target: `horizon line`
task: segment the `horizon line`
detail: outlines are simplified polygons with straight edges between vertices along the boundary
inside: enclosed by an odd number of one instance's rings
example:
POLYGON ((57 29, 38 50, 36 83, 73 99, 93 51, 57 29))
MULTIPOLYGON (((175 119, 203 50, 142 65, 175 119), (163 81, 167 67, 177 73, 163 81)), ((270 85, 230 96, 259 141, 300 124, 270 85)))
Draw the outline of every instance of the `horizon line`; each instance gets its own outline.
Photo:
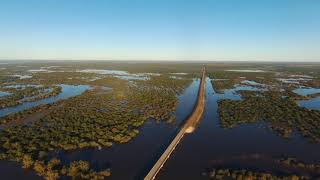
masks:
POLYGON ((320 63, 320 60, 202 60, 204 59, 194 60, 187 59, 185 60, 176 60, 172 59, 172 60, 159 59, 155 60, 156 59, 150 60, 152 59, 147 60, 131 59, 115 59, 117 60, 111 59, 0 59, 0 61, 107 61, 112 62, 116 61, 127 62, 147 62, 145 61, 152 62, 262 62, 260 63, 267 62, 274 62, 279 63, 284 62, 289 63, 287 62, 296 63, 320 63))

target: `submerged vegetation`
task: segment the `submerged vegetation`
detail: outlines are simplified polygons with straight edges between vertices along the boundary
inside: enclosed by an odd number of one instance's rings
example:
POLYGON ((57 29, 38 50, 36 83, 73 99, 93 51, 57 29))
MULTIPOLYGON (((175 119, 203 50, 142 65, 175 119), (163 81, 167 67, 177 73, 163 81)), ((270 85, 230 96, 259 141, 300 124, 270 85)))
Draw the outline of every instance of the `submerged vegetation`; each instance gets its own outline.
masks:
MULTIPOLYGON (((194 79, 199 77, 199 71, 202 64, 191 63, 187 64, 174 63, 170 64, 155 63, 147 64, 143 63, 131 64, 110 62, 106 63, 99 62, 89 63, 78 63, 50 64, 32 63, 19 66, 8 64, 0 73, 0 91, 8 92, 8 95, 0 97, 0 109, 17 106, 25 102, 34 102, 59 95, 62 91, 61 85, 88 85, 89 89, 76 96, 12 113, 0 118, 0 159, 5 161, 9 160, 18 162, 23 168, 33 170, 38 175, 46 179, 103 179, 112 174, 112 163, 103 165, 98 167, 87 159, 65 159, 61 154, 86 148, 102 149, 129 142, 137 136, 145 122, 152 119, 158 122, 175 123, 175 112, 178 101, 178 96, 194 79)), ((258 64, 224 64, 206 64, 208 74, 216 93, 223 94, 227 90, 237 87, 246 86, 255 87, 251 90, 243 90, 231 92, 241 97, 236 100, 221 99, 218 102, 221 128, 234 128, 243 124, 264 121, 272 129, 288 139, 296 129, 314 143, 320 143, 320 111, 307 109, 299 106, 296 101, 319 97, 319 93, 308 94, 303 96, 292 91, 298 88, 319 88, 320 80, 319 66, 302 66, 258 64)), ((218 166, 205 173, 209 177, 215 179, 314 179, 318 176, 303 175, 293 172, 280 174, 262 169, 238 168, 223 166, 218 166)), ((277 161, 278 163, 291 168, 302 168, 319 174, 319 164, 300 162, 293 158, 285 158, 277 161)))
POLYGON ((216 180, 225 179, 247 179, 258 180, 263 179, 282 180, 296 180, 311 179, 310 177, 306 176, 299 176, 290 174, 286 175, 277 175, 267 172, 250 170, 242 169, 230 169, 216 168, 206 173, 209 178, 212 179, 218 179, 216 180))
POLYGON ((61 91, 61 87, 59 86, 51 86, 53 87, 45 86, 36 86, 15 85, 11 86, 7 86, 0 88, 0 90, 2 90, 10 93, 11 94, 5 97, 1 98, 0 99, 0 108, 5 108, 9 107, 16 106, 23 103, 24 102, 31 102, 50 97, 58 95, 61 91))
POLYGON ((307 163, 299 161, 295 158, 291 157, 284 157, 280 158, 273 158, 269 159, 270 163, 280 168, 279 171, 275 172, 268 170, 261 170, 258 168, 227 168, 223 167, 209 168, 203 175, 207 176, 211 179, 266 179, 283 180, 316 179, 320 179, 320 164, 314 163, 307 163))

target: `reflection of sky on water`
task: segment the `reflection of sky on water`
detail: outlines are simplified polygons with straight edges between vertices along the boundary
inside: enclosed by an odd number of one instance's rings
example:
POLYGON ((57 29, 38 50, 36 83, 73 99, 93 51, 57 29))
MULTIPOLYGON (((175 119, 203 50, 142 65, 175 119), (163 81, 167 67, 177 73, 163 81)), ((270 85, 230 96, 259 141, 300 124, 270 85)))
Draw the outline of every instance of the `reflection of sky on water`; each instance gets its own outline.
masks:
POLYGON ((103 75, 111 75, 117 78, 119 78, 125 80, 149 80, 150 78, 150 76, 159 76, 162 74, 156 73, 130 73, 126 71, 116 70, 110 70, 92 69, 83 69, 85 70, 80 70, 76 72, 87 73, 93 73, 103 75))
POLYGON ((1 91, 0 92, 0 97, 3 97, 11 94, 12 93, 1 91))
POLYGON ((38 85, 28 84, 16 84, 12 85, 7 85, 2 88, 10 88, 21 89, 22 90, 28 87, 36 87, 34 88, 42 87, 42 85, 38 85))
POLYGON ((298 88, 292 91, 295 93, 303 96, 314 94, 319 93, 320 93, 320 88, 298 88))
POLYGON ((320 110, 320 96, 318 96, 318 97, 307 100, 298 101, 299 106, 304 107, 310 109, 316 110, 320 110))
MULTIPOLYGON (((311 99, 298 101, 299 106, 304 107, 310 109, 316 110, 320 110, 320 96, 316 97, 311 99)), ((293 91, 293 92, 303 96, 305 96, 320 93, 320 89, 318 88, 298 88, 294 90, 293 91)))
POLYGON ((224 90, 223 94, 217 93, 218 94, 214 94, 219 97, 221 99, 239 100, 241 100, 241 98, 240 94, 237 93, 237 91, 245 90, 246 91, 265 91, 266 89, 259 88, 252 86, 246 86, 240 85, 236 85, 235 88, 231 89, 224 90))

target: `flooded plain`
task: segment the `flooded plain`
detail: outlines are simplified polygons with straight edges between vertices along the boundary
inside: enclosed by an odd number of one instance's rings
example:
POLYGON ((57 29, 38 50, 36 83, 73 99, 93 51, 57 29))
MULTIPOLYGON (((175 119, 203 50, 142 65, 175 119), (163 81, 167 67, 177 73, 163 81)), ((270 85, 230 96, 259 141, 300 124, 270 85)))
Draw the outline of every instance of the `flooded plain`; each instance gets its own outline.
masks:
MULTIPOLYGON (((299 106, 304 107, 310 109, 316 110, 320 110, 320 96, 312 98, 311 99, 298 101, 299 106)), ((294 90, 293 91, 293 92, 303 96, 313 95, 319 93, 320 93, 320 88, 309 88, 301 87, 303 88, 298 88, 294 90)))
POLYGON ((6 96, 11 94, 11 93, 3 91, 0 91, 0 97, 6 96))
MULTIPOLYGON (((185 136, 163 168, 157 179, 207 179, 208 177, 203 175, 207 168, 215 167, 240 168, 247 168, 284 173, 288 170, 279 167, 272 162, 272 158, 287 156, 297 157, 297 159, 308 162, 317 162, 320 158, 320 144, 315 144, 311 143, 301 136, 296 130, 288 140, 280 136, 275 132, 269 129, 263 121, 252 123, 242 124, 232 129, 223 129, 220 125, 218 110, 218 101, 222 99, 241 100, 241 98, 237 91, 245 90, 254 91, 265 91, 264 87, 260 87, 261 84, 251 81, 243 81, 232 89, 228 89, 221 93, 215 92, 211 83, 211 79, 207 78, 206 89, 206 105, 204 115, 197 128, 193 133, 185 136)), ((175 114, 177 119, 175 123, 171 124, 163 122, 157 122, 151 119, 147 121, 139 130, 140 132, 138 136, 128 143, 124 144, 115 144, 110 148, 95 149, 91 148, 68 152, 61 151, 56 153, 65 164, 75 160, 85 160, 91 163, 95 169, 111 168, 112 175, 106 179, 142 179, 157 160, 175 136, 183 122, 191 112, 196 101, 200 80, 194 80, 192 84, 179 96, 179 102, 175 114)), ((61 84, 62 91, 59 95, 33 102, 26 102, 18 106, 2 109, 0 109, 0 117, 34 107, 43 104, 53 103, 59 100, 68 98, 79 95, 92 87, 81 85, 75 86, 71 85, 61 84)), ((0 161, 0 173, 9 179, 23 179, 27 178, 40 179, 33 171, 23 170, 20 164, 6 161, 0 161)), ((145 80, 156 74, 130 74, 125 71, 98 71, 88 70, 87 73, 92 73, 112 75, 120 79, 133 80, 145 80)), ((320 97, 316 97, 311 99, 297 102, 300 106, 312 109, 320 110, 320 97)), ((310 88, 300 88, 294 90, 295 93, 306 96, 312 94, 320 93, 320 89, 310 88)), ((185 75, 185 73, 171 73, 174 75, 185 75)), ((0 96, 5 97, 5 92, 0 92, 0 96)), ((254 70, 254 72, 265 72, 258 70, 254 70)), ((172 76, 172 78, 182 78, 177 76, 172 76)), ((11 88, 25 88, 19 86, 11 88)))
POLYGON ((299 106, 304 107, 310 109, 316 110, 320 110, 320 97, 316 97, 308 100, 303 100, 298 102, 299 106))

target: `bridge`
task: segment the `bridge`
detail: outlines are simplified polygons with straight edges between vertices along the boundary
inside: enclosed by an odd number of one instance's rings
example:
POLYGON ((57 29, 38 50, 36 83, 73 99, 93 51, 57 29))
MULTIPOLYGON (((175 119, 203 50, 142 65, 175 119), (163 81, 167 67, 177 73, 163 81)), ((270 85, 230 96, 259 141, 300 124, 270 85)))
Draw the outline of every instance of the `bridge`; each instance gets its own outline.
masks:
POLYGON ((155 179, 155 178, 160 171, 163 166, 177 146, 184 135, 188 133, 192 133, 195 129, 203 114, 205 106, 205 77, 206 79, 205 71, 205 67, 203 67, 202 70, 200 86, 198 93, 197 101, 191 115, 189 117, 185 122, 181 129, 173 140, 149 172, 145 177, 144 180, 151 180, 155 179))

